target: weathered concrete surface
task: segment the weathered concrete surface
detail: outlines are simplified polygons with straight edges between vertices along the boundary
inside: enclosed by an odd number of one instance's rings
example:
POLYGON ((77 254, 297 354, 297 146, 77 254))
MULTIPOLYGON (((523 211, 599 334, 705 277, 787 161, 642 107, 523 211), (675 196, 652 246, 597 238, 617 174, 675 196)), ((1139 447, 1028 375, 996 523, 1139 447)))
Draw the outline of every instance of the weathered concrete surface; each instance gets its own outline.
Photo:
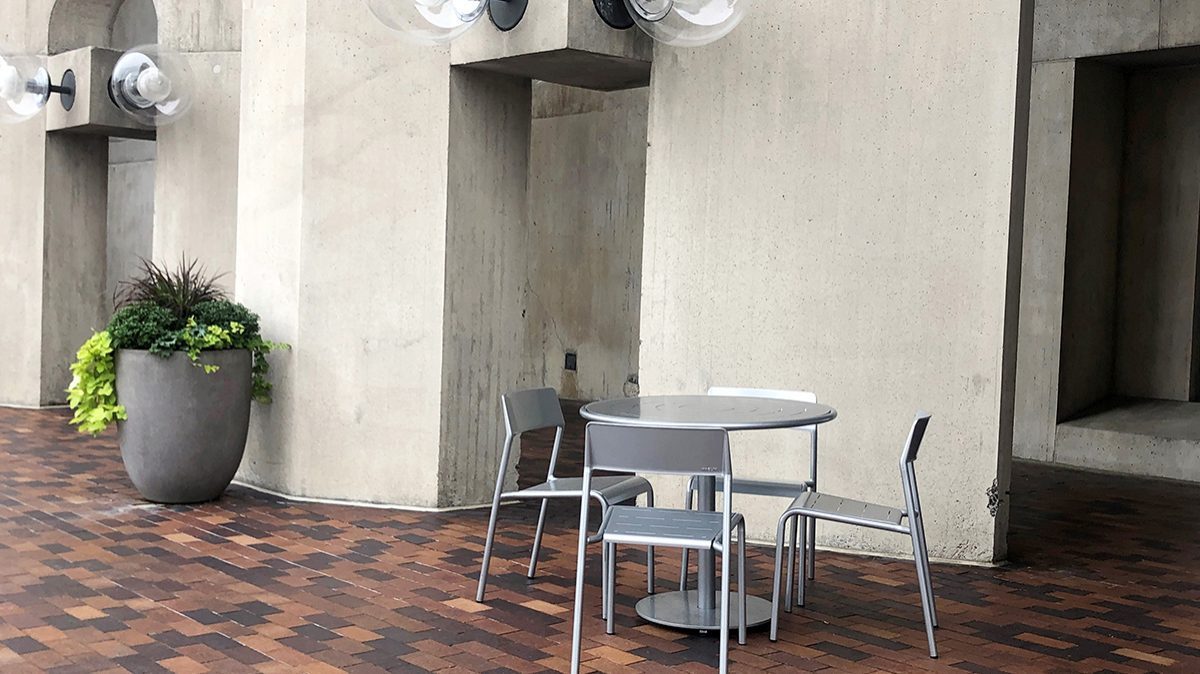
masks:
POLYGON ((131 277, 139 270, 140 259, 152 257, 155 168, 155 144, 150 141, 126 140, 110 140, 109 151, 107 232, 106 241, 107 255, 105 293, 106 298, 112 298, 118 283, 131 277))
POLYGON ((1200 116, 1200 68, 1139 72, 1130 76, 1127 144, 1120 248, 1121 252, 1120 281, 1117 314, 1115 392, 1122 395, 1187 401, 1192 398, 1196 351, 1195 338, 1198 230, 1200 221, 1200 138, 1193 131, 1200 116))
POLYGON ((279 395, 275 406, 258 406, 242 479, 298 495, 429 506, 437 505, 442 371, 442 329, 445 275, 449 76, 448 51, 407 45, 372 18, 360 0, 255 0, 245 3, 245 113, 242 117, 237 297, 262 313, 269 337, 293 343, 294 351, 274 357, 279 395))
MULTIPOLYGON (((438 483, 438 505, 447 506, 485 503, 492 496, 504 426, 499 414, 499 398, 504 392, 534 384, 522 371, 530 291, 527 268, 535 250, 527 238, 529 157, 531 118, 531 86, 528 80, 456 67, 450 72, 450 143, 446 225, 445 296, 442 343, 441 435, 438 483)), ((515 485, 515 460, 508 481, 515 485)))
POLYGON ((45 139, 45 206, 43 224, 43 261, 40 404, 64 403, 71 378, 68 368, 79 346, 94 331, 104 327, 109 301, 105 294, 108 139, 103 137, 53 133, 45 139))
POLYGON ((229 288, 235 287, 240 96, 240 52, 192 52, 184 55, 193 73, 195 84, 193 105, 189 113, 176 122, 158 130, 154 255, 155 259, 173 264, 184 255, 198 260, 212 272, 228 274, 221 282, 229 288))
POLYGON ((1161 13, 1160 0, 1036 0, 1035 8, 1034 60, 1039 61, 1154 49, 1160 46, 1160 29, 1161 13))
POLYGON ((1062 288, 1062 326, 1057 419, 1068 419, 1112 393, 1116 312, 1118 256, 1125 121, 1125 75, 1120 70, 1095 63, 1077 62, 1076 68, 1068 214, 1066 230, 1065 273, 1062 288))
MULTIPOLYGON (((822 431, 823 490, 873 500, 900 499, 896 460, 914 411, 922 407, 935 415, 919 466, 933 555, 984 561, 1002 553, 1003 531, 987 510, 987 489, 998 479, 1011 431, 1010 371, 1016 315, 1006 320, 1007 305, 1017 299, 1009 247, 1021 240, 1009 227, 1014 185, 1014 141, 1017 137, 1022 3, 1011 0, 972 6, 922 1, 884 7, 827 0, 803 4, 786 13, 753 12, 729 38, 704 50, 658 50, 652 79, 642 306, 642 393, 695 392, 717 384, 811 389, 840 411, 839 419, 822 431)), ((799 455, 763 435, 737 438, 741 475, 801 474, 799 455)), ((822 529, 821 544, 900 552, 907 541, 833 526, 822 529)), ((769 537, 780 505, 742 501, 756 537, 769 537)))
POLYGON ((1052 453, 1057 416, 1064 271, 1071 168, 1071 147, 1075 86, 1075 64, 1072 60, 1033 64, 1031 98, 1036 104, 1031 107, 1022 262, 1017 375, 1013 455, 1022 458, 1047 460, 1052 453))
POLYGON ((1132 474, 1195 481, 1200 481, 1200 404, 1170 401, 1125 399, 1105 410, 1059 425, 1053 460, 1057 463, 1132 474))
POLYGON ((530 158, 528 242, 535 254, 530 259, 529 338, 524 354, 526 371, 531 371, 533 380, 556 388, 564 398, 583 400, 623 397, 629 377, 637 377, 638 365, 648 89, 602 93, 535 82, 530 158), (567 350, 577 353, 579 369, 570 372, 563 367, 567 350))
POLYGON ((1160 23, 1161 27, 1160 46, 1165 47, 1173 47, 1200 44, 1200 4, 1192 0, 1161 0, 1161 14, 1160 23))

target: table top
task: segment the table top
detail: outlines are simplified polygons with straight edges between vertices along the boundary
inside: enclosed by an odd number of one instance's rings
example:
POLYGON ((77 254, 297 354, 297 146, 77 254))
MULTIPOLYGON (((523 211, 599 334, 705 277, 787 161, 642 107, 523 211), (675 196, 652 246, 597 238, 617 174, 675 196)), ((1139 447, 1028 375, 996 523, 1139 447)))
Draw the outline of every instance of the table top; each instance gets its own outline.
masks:
POLYGON ((837 418, 836 410, 826 405, 789 400, 753 397, 705 395, 664 395, 599 401, 587 404, 581 410, 581 414, 586 420, 637 426, 722 428, 730 431, 800 427, 824 423, 837 418))

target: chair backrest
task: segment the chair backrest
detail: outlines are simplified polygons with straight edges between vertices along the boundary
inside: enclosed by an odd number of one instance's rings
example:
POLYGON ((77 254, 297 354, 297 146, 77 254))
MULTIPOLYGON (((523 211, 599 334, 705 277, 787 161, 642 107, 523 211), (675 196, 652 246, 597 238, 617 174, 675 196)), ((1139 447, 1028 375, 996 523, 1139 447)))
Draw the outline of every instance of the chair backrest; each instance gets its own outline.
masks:
POLYGON ((922 516, 922 512, 914 464, 922 441, 926 431, 931 415, 925 412, 918 412, 910 430, 905 446, 900 458, 900 468, 902 488, 905 500, 906 512, 910 519, 919 523, 922 516))
POLYGON ((930 413, 922 412, 918 412, 910 430, 906 443, 900 458, 900 466, 903 471, 916 460, 920 446, 924 436, 931 417, 930 413))
POLYGON ((704 429, 700 428, 629 426, 594 422, 587 425, 585 437, 584 470, 594 469, 682 475, 706 475, 732 477, 728 436, 724 429, 704 429))
POLYGON ((553 388, 540 388, 512 392, 502 395, 501 399, 507 432, 512 437, 531 430, 554 427, 561 428, 566 426, 557 394, 553 388))

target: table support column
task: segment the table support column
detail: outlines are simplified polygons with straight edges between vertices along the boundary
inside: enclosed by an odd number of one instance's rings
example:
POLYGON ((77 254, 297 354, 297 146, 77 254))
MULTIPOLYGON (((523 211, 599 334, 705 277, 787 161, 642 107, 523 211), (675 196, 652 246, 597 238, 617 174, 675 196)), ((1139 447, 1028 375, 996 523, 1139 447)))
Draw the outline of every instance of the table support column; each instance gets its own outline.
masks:
MULTIPOLYGON (((712 550, 700 550, 698 554, 698 571, 697 578, 698 600, 698 608, 705 610, 712 610, 717 608, 716 594, 716 572, 715 555, 712 550)), ((714 477, 700 477, 698 481, 698 510, 711 512, 716 510, 715 486, 716 482, 714 477)))

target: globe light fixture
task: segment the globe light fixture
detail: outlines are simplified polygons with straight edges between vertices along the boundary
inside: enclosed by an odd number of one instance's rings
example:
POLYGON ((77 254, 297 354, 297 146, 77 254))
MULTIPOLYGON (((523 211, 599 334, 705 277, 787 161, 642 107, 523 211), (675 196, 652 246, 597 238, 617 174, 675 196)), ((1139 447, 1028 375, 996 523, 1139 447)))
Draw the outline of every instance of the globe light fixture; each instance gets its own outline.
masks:
POLYGON ((155 127, 167 125, 176 121, 189 110, 192 102, 192 73, 185 59, 178 54, 161 48, 157 45, 144 45, 126 51, 117 61, 109 81, 109 94, 116 106, 143 125, 155 127))
POLYGON ((448 43, 464 33, 477 23, 486 10, 492 23, 501 31, 514 29, 524 16, 528 0, 366 0, 369 9, 385 25, 395 30, 411 42, 423 45, 439 45, 448 43))
POLYGON ((48 72, 41 64, 41 60, 34 56, 0 54, 0 123, 20 123, 33 117, 45 107, 52 93, 57 93, 62 96, 64 108, 70 109, 74 101, 74 74, 69 71, 65 74, 61 86, 53 85, 48 72))
POLYGON ((717 41, 733 30, 742 20, 750 0, 625 0, 634 22, 642 30, 658 42, 677 47, 698 47, 717 41))

